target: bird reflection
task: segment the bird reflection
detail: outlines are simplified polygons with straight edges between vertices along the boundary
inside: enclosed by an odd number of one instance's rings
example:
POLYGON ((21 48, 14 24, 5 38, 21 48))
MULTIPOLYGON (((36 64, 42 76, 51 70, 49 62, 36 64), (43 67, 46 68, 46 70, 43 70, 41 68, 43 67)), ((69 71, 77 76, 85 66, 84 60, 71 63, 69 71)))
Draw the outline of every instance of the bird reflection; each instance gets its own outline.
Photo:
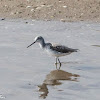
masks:
POLYGON ((49 91, 47 86, 49 85, 53 86, 55 85, 59 85, 63 84, 59 81, 62 80, 75 81, 79 81, 76 79, 80 76, 79 75, 70 73, 62 70, 54 70, 52 71, 47 75, 45 81, 44 79, 43 84, 38 86, 39 88, 39 92, 41 92, 40 96, 38 96, 44 99, 48 96, 49 91))
MULTIPOLYGON (((71 65, 76 64, 82 64, 84 62, 81 62, 77 61, 79 62, 75 61, 71 61, 67 62, 60 62, 63 64, 73 64, 71 65)), ((59 63, 55 63, 56 69, 58 69, 58 70, 62 67, 58 65, 60 64, 59 63)))

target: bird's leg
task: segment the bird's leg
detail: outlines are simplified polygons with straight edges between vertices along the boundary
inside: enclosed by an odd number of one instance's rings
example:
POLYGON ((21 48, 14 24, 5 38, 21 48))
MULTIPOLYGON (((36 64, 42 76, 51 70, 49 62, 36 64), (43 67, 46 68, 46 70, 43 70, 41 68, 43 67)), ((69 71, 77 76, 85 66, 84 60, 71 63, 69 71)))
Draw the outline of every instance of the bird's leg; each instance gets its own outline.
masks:
POLYGON ((55 66, 57 63, 57 56, 56 59, 55 66))
POLYGON ((56 61, 55 66, 56 64, 56 70, 57 68, 57 58, 56 56, 56 61))
POLYGON ((60 65, 59 70, 61 66, 61 63, 59 59, 58 57, 58 60, 60 65))

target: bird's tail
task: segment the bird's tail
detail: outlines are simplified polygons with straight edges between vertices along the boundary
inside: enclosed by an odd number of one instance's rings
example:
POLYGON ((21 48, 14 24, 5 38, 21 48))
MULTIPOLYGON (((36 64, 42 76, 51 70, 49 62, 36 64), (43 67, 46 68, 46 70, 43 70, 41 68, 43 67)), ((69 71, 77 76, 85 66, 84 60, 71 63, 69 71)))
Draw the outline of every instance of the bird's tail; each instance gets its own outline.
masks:
POLYGON ((78 49, 74 49, 74 52, 78 52, 80 50, 78 49))

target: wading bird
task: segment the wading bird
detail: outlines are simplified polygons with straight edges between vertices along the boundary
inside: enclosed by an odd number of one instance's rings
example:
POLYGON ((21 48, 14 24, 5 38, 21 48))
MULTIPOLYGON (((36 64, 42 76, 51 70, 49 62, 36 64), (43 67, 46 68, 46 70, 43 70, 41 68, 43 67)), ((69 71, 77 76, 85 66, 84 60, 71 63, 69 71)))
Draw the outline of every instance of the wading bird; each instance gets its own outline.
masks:
POLYGON ((59 45, 54 45, 50 43, 45 43, 44 38, 40 36, 39 36, 37 37, 36 37, 34 42, 27 47, 27 48, 34 44, 35 43, 39 43, 40 47, 41 48, 45 50, 48 54, 55 57, 56 59, 56 64, 55 62, 56 66, 57 69, 57 61, 58 61, 60 65, 59 70, 61 66, 61 63, 59 59, 59 57, 63 56, 68 55, 74 52, 77 52, 78 49, 74 49, 66 47, 67 46, 59 45))

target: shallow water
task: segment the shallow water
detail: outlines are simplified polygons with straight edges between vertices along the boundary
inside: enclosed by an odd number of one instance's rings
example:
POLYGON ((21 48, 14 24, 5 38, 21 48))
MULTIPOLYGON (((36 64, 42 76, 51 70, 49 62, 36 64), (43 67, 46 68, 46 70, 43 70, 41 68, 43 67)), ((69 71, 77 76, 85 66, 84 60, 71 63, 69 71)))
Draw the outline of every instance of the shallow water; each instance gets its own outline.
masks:
POLYGON ((46 21, 27 21, 28 23, 27 24, 25 20, 7 20, 3 21, 0 21, 0 80, 1 78, 0 85, 0 100, 40 100, 41 98, 49 100, 67 100, 65 99, 71 100, 75 99, 76 100, 100 100, 100 46, 100 24, 98 23, 77 22, 67 23, 52 21, 44 22, 46 21), (62 44, 67 46, 70 47, 79 49, 80 50, 76 53, 71 54, 68 56, 60 58, 60 59, 62 63, 61 70, 56 70, 56 67, 54 63, 56 58, 50 57, 42 50, 41 50, 37 44, 35 44, 31 47, 27 49, 26 47, 33 42, 36 36, 43 36, 47 42, 50 42, 62 44))

